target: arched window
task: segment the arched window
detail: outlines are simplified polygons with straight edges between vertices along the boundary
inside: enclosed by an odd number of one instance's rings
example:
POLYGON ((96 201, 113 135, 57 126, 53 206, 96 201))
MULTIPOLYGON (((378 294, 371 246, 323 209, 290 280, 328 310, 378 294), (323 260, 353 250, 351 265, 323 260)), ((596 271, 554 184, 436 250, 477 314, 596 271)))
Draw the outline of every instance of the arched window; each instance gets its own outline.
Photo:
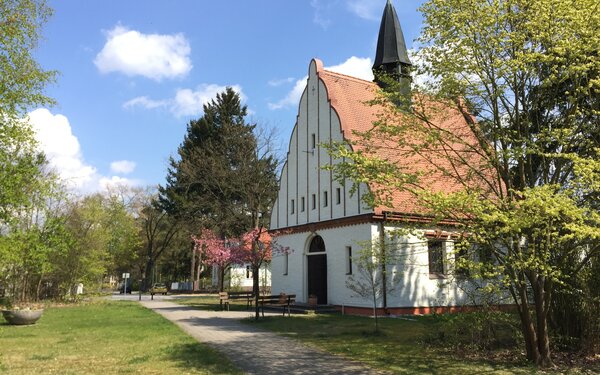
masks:
POLYGON ((310 244, 309 251, 309 253, 320 252, 325 252, 325 245, 323 239, 319 236, 315 236, 312 240, 310 244))

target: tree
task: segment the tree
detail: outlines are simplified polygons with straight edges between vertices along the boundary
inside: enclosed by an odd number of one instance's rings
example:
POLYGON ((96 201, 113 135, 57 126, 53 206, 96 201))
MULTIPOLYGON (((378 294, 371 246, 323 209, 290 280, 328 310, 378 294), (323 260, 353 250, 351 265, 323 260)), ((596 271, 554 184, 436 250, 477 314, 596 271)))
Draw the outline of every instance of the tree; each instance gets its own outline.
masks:
POLYGON ((216 266, 218 271, 218 288, 220 292, 224 291, 224 284, 225 276, 231 265, 237 262, 234 252, 232 251, 234 246, 237 246, 237 240, 231 239, 228 241, 218 237, 211 229, 202 229, 198 237, 192 236, 195 245, 193 251, 198 254, 199 262, 203 261, 207 267, 216 266))
MULTIPOLYGON (((54 79, 55 72, 44 71, 31 55, 40 37, 40 29, 50 16, 52 12, 44 0, 0 1, 0 273, 8 277, 14 269, 10 259, 20 259, 16 252, 23 248, 23 241, 32 241, 36 236, 39 241, 39 227, 34 228, 38 233, 38 237, 32 232, 19 232, 24 223, 23 213, 32 210, 37 203, 33 199, 40 196, 40 192, 47 191, 45 169, 46 163, 44 155, 38 151, 32 130, 24 119, 27 110, 33 105, 52 104, 52 100, 43 94, 44 86, 54 79)), ((25 288, 20 292, 21 299, 31 297, 25 288)))
POLYGON ((234 250, 234 258, 236 262, 241 264, 248 263, 251 267, 253 279, 253 293, 255 300, 255 319, 259 320, 259 305, 260 285, 259 272, 262 267, 269 264, 274 254, 284 254, 289 252, 289 248, 277 245, 276 241, 268 232, 266 228, 262 227, 258 227, 243 234, 240 239, 239 244, 234 250))
POLYGON ((39 170, 38 177, 27 185, 28 200, 26 205, 14 206, 10 218, 2 228, 0 234, 0 284, 5 285, 14 302, 36 300, 40 299, 42 292, 42 287, 56 271, 55 259, 61 256, 65 251, 71 239, 65 233, 62 207, 60 203, 64 195, 62 187, 52 173, 43 173, 39 170))
POLYGON ((375 241, 369 241, 360 244, 361 248, 356 256, 352 257, 352 262, 356 267, 359 272, 357 274, 353 273, 346 279, 346 286, 360 297, 372 299, 372 303, 375 325, 375 332, 379 333, 377 303, 385 294, 393 291, 393 285, 395 284, 396 274, 394 273, 389 278, 388 268, 395 263, 396 257, 387 250, 388 247, 385 238, 375 241))
POLYGON ((143 282, 142 287, 145 291, 154 280, 153 274, 157 262, 170 247, 173 241, 182 230, 180 223, 157 205, 154 196, 149 196, 147 201, 140 212, 137 219, 139 224, 142 239, 140 248, 139 261, 140 272, 142 276, 143 282))
POLYGON ((0 225, 12 218, 13 212, 23 205, 28 205, 28 195, 27 188, 38 178, 42 167, 45 163, 43 155, 37 150, 32 130, 24 120, 26 111, 35 105, 52 104, 52 100, 43 94, 44 86, 54 80, 55 72, 43 70, 31 55, 39 40, 41 28, 51 15, 52 11, 43 0, 32 0, 16 1, 6 0, 0 2, 0 179, 1 183, 0 196, 0 225))
POLYGON ((347 157, 350 162, 339 164, 338 172, 357 181, 368 181, 377 187, 368 198, 371 204, 390 204, 389 196, 398 191, 411 193, 432 221, 451 220, 468 235, 464 240, 486 250, 493 259, 486 276, 498 286, 507 289, 518 309, 528 359, 542 367, 552 366, 548 328, 548 318, 555 290, 597 257, 600 251, 600 216, 596 202, 600 188, 600 122, 598 118, 600 36, 597 32, 600 19, 595 1, 535 0, 531 1, 507 0, 492 2, 477 0, 430 0, 422 6, 425 25, 421 35, 423 71, 431 77, 429 84, 413 94, 411 109, 404 110, 390 103, 398 102, 397 90, 389 89, 372 103, 382 107, 381 113, 372 130, 363 134, 355 153, 341 146, 336 149, 336 157, 347 157), (432 189, 434 179, 443 179, 452 192, 432 189), (427 166, 419 171, 396 160, 415 160, 427 166), (462 117, 468 128, 441 125, 462 117), (376 152, 383 145, 394 160, 387 160, 376 152))
MULTIPOLYGON (((227 88, 223 93, 219 93, 214 100, 204 106, 204 114, 200 119, 191 121, 188 125, 187 133, 178 150, 178 159, 171 158, 166 187, 159 187, 159 206, 178 220, 199 227, 212 230, 218 239, 236 238, 253 228, 268 226, 269 213, 277 192, 277 178, 276 173, 278 162, 272 153, 270 136, 257 137, 256 126, 245 122, 247 107, 241 105, 240 97, 233 89, 227 88)), ((196 234, 190 231, 189 235, 196 234)))

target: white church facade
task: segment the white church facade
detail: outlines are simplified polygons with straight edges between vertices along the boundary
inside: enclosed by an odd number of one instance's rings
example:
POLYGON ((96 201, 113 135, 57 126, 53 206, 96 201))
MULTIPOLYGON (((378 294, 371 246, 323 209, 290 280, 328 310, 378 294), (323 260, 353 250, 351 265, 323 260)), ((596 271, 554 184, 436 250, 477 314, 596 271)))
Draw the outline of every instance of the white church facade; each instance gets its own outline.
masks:
MULTIPOLYGON (((376 83, 325 70, 321 61, 314 59, 310 62, 307 84, 299 103, 297 121, 292 133, 286 160, 281 172, 279 194, 273 208, 271 219, 271 231, 277 235, 277 243, 290 249, 289 254, 274 257, 271 264, 272 293, 296 294, 298 302, 308 302, 309 296, 316 296, 319 304, 333 305, 354 313, 369 312, 372 307, 372 300, 358 295, 346 286, 350 276, 357 276, 358 269, 353 259, 367 241, 377 242, 383 233, 394 231, 409 222, 420 222, 418 234, 404 236, 395 242, 394 251, 402 255, 402 260, 390 267, 390 272, 395 275, 394 288, 378 299, 378 307, 391 314, 427 313, 440 309, 453 309, 468 303, 468 298, 459 286, 445 276, 452 271, 453 257, 453 231, 451 225, 441 228, 431 226, 405 196, 394 197, 396 209, 366 207, 360 197, 369 190, 368 184, 362 184, 354 194, 350 194, 351 181, 343 184, 335 180, 334 172, 325 168, 336 162, 322 146, 334 142, 347 141, 353 139, 353 130, 368 130, 376 118, 375 108, 364 103, 373 98, 378 87, 376 83)), ((410 63, 395 11, 389 0, 382 21, 374 68, 393 69, 402 77, 410 63)))

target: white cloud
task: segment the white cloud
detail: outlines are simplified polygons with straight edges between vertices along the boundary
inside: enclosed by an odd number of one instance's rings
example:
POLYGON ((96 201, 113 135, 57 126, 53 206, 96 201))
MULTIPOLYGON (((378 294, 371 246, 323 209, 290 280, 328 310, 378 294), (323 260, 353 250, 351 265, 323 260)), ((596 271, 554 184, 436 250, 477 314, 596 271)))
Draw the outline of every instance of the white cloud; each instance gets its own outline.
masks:
POLYGON ((293 77, 287 77, 289 78, 279 79, 275 79, 268 81, 268 85, 273 87, 277 87, 282 85, 291 83, 295 80, 294 79, 293 77))
POLYGON ((103 48, 98 54, 93 62, 102 73, 119 72, 129 76, 139 75, 159 81, 165 78, 175 78, 187 75, 192 68, 189 56, 191 49, 188 42, 183 34, 166 35, 154 34, 144 34, 117 24, 112 30, 107 32, 107 40, 103 48))
POLYGON ((372 81, 374 78, 372 70, 373 61, 369 58, 362 58, 353 56, 348 59, 342 63, 334 66, 326 67, 324 68, 327 70, 351 76, 365 80, 372 81))
POLYGON ((268 103, 268 107, 272 110, 274 110, 292 106, 294 105, 298 105, 299 102, 306 85, 307 80, 308 76, 306 76, 296 82, 293 89, 288 93, 286 97, 275 103, 268 103))
POLYGON ((130 100, 123 104, 124 109, 131 109, 137 107, 141 107, 147 109, 153 109, 162 107, 166 108, 177 117, 183 117, 196 116, 203 113, 203 105, 215 98, 217 94, 225 91, 226 87, 231 87, 234 91, 238 93, 243 103, 247 98, 243 92, 242 87, 238 85, 224 86, 213 84, 201 84, 195 89, 178 89, 173 98, 160 100, 154 100, 144 96, 138 97, 130 100))
MULTIPOLYGON (((353 56, 343 62, 343 63, 329 67, 325 67, 326 70, 332 71, 343 74, 370 81, 373 81, 372 62, 370 58, 362 58, 353 56)), ((282 99, 274 103, 268 103, 268 105, 271 110, 275 110, 290 107, 298 104, 306 85, 307 76, 306 76, 296 82, 293 89, 282 99)))
POLYGON ((135 162, 126 160, 122 160, 118 161, 115 161, 110 164, 110 168, 113 173, 122 174, 124 175, 132 173, 135 170, 136 164, 135 162))
POLYGON ((71 127, 67 118, 61 114, 54 115, 45 108, 40 108, 29 113, 29 121, 36 133, 36 138, 47 157, 51 166, 59 173, 60 177, 78 189, 93 182, 97 171, 94 167, 85 163, 83 159, 78 140, 72 133, 71 127))
POLYGON ((138 186, 141 184, 140 181, 117 176, 113 176, 111 177, 101 177, 98 184, 102 190, 107 190, 110 188, 120 186, 138 186))
POLYGON ((28 114, 30 124, 35 132, 42 151, 46 154, 50 165, 67 184, 70 188, 82 192, 93 192, 102 189, 107 185, 106 181, 126 182, 130 185, 140 185, 140 181, 115 177, 107 177, 100 175, 95 167, 85 162, 78 139, 72 132, 71 126, 67 117, 60 114, 53 115, 48 109, 42 108, 33 111, 28 114))
POLYGON ((168 101, 162 100, 154 100, 150 99, 146 96, 141 96, 130 100, 123 104, 123 107, 127 109, 132 108, 138 106, 148 109, 153 109, 168 106, 168 101))
POLYGON ((369 20, 378 20, 379 18, 378 13, 383 11, 382 1, 378 0, 348 0, 346 4, 348 10, 356 15, 361 18, 369 20))
POLYGON ((324 14, 332 7, 333 3, 324 4, 328 1, 318 0, 311 0, 310 4, 314 10, 313 22, 321 26, 324 30, 328 28, 332 22, 330 18, 324 14))

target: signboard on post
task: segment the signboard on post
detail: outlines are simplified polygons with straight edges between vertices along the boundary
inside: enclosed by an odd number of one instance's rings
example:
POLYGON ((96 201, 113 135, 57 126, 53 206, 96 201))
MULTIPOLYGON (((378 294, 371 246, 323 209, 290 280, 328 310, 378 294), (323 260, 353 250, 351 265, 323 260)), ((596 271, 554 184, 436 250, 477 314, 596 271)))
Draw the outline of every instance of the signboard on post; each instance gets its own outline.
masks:
POLYGON ((124 284, 123 293, 125 297, 127 293, 127 281, 130 277, 130 273, 123 273, 122 276, 124 280, 124 284))

